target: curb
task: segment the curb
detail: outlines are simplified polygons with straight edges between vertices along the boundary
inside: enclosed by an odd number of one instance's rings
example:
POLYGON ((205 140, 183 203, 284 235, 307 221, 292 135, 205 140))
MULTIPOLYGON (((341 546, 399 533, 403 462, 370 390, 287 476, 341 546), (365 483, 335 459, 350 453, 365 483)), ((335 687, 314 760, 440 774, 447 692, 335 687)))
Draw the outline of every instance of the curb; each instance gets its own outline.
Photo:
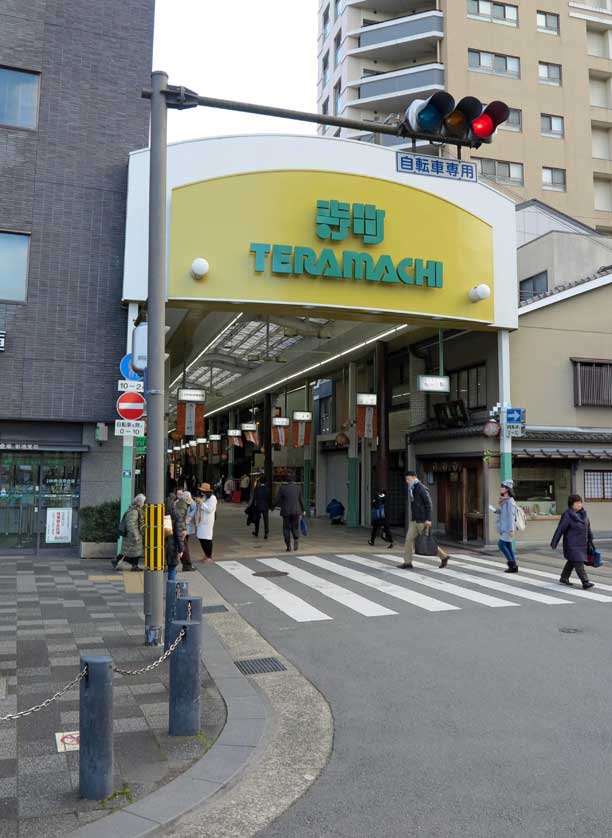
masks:
POLYGON ((115 813, 78 828, 69 833, 69 838, 140 838, 154 833, 204 803, 243 770, 256 752, 266 730, 269 716, 268 706, 249 680, 238 670, 216 632, 206 619, 202 621, 202 647, 206 655, 205 665, 228 708, 226 723, 219 737, 209 751, 198 761, 178 777, 145 797, 115 813))

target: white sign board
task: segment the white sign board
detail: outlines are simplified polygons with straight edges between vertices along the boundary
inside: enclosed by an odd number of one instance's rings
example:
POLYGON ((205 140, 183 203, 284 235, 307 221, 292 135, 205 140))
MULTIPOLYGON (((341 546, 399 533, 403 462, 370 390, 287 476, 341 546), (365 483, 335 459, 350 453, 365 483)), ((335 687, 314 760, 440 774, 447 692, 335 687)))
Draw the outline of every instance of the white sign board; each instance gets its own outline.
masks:
POLYGON ((312 412, 308 411, 293 411, 293 421, 302 422, 308 422, 312 421, 312 412))
POLYGON ((230 437, 241 437, 242 433, 242 431, 238 429, 229 429, 227 432, 227 436, 230 437))
POLYGON ((447 393, 450 391, 450 380, 448 376, 419 375, 418 378, 418 390, 422 392, 447 393))
POLYGON ((72 508, 48 508, 46 518, 46 543, 65 544, 70 544, 72 540, 72 508))
POLYGON ((506 430, 506 435, 509 437, 521 437, 523 434, 524 426, 520 424, 506 423, 504 426, 506 430))
POLYGON ((272 427, 289 427, 290 421, 288 417, 272 417, 272 427))
POLYGON ((124 380, 118 380, 118 392, 124 392, 133 391, 141 393, 145 392, 144 391, 144 382, 136 380, 124 380))
POLYGON ((58 732, 55 733, 56 742, 56 746, 59 753, 70 751, 78 751, 80 746, 80 732, 78 731, 58 732))
POLYGON ((204 390, 200 389, 196 389, 178 388, 177 401, 182 402, 187 402, 204 403, 206 400, 206 395, 204 390))
POLYGON ((377 402, 377 398, 376 394, 362 393, 357 393, 356 397, 356 401, 357 405, 362 406, 376 406, 377 402))
POLYGON ((115 436, 145 436, 145 422, 140 420, 139 421, 127 420, 115 420, 115 436))

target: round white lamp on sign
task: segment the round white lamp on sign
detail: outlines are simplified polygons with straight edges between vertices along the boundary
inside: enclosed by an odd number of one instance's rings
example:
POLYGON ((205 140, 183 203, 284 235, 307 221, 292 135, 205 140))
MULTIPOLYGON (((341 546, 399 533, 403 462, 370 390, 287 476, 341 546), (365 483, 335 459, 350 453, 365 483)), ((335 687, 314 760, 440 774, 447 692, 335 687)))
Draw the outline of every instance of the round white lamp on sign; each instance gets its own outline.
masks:
POLYGON ((209 263, 206 259, 202 258, 197 258, 192 261, 191 267, 191 273, 194 279, 201 279, 206 276, 209 270, 209 263))
POLYGON ((481 284, 476 286, 475 286, 470 290, 468 294, 470 301, 474 303, 486 300, 490 297, 491 291, 490 287, 486 284, 481 284))

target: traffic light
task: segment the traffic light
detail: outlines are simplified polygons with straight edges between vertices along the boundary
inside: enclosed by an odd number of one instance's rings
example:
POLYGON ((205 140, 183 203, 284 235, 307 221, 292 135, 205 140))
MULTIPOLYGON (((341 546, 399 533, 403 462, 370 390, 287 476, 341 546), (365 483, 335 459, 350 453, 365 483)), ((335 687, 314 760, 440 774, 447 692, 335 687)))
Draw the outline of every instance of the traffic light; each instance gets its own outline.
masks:
POLYGON ((414 100, 406 110, 399 128, 400 136, 410 136, 427 135, 428 140, 434 137, 442 143, 447 142, 478 148, 483 142, 490 143, 497 127, 508 119, 509 107, 501 101, 495 101, 485 106, 477 98, 470 96, 464 97, 457 104, 451 94, 441 91, 434 94, 427 100, 414 100))

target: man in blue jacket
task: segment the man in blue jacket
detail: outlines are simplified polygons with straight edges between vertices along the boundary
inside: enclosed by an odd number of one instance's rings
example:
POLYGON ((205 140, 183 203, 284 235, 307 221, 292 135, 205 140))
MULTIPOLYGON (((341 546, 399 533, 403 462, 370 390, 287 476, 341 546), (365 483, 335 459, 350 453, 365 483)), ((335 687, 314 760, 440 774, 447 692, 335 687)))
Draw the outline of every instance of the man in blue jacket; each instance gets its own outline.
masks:
MULTIPOLYGON (((404 569, 413 569, 412 561, 415 551, 415 541, 424 531, 432 526, 432 504, 430 495, 427 489, 418 479, 415 471, 408 471, 404 477, 408 486, 410 504, 411 518, 405 541, 404 556, 404 563, 397 566, 404 569)), ((446 567, 448 560, 448 554, 438 546, 437 553, 441 561, 440 568, 446 567)))

